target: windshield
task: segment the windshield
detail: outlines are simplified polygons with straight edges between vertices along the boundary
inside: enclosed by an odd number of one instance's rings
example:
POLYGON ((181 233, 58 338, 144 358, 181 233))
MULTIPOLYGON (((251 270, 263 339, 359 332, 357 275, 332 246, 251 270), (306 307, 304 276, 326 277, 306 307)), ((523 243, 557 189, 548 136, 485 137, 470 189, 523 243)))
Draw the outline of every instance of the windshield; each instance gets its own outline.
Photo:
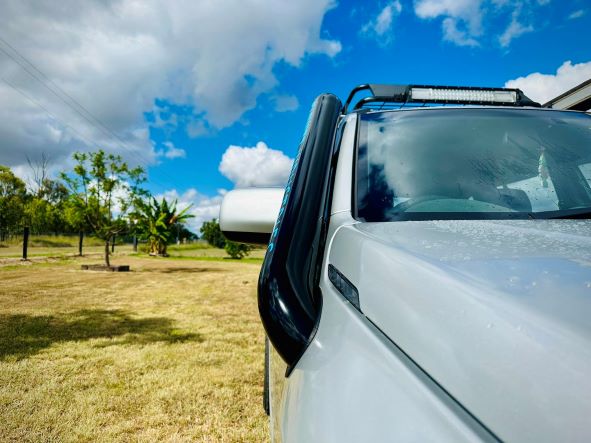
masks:
POLYGON ((364 221, 451 219, 530 218, 549 218, 572 216, 591 211, 591 117, 581 113, 542 110, 462 108, 441 108, 360 114, 356 172, 356 217, 364 221))

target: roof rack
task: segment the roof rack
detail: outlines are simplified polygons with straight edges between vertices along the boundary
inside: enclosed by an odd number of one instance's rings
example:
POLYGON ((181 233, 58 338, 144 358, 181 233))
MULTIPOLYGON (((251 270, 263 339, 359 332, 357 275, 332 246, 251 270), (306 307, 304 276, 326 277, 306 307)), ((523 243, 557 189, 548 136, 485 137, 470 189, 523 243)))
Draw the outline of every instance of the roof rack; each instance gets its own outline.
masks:
POLYGON ((378 109, 391 108, 397 103, 400 107, 410 103, 435 104, 484 105, 497 105, 521 107, 525 106, 536 107, 542 107, 539 103, 532 101, 519 89, 473 87, 414 85, 365 84, 357 87, 352 90, 343 108, 343 114, 347 113, 349 107, 357 93, 366 90, 370 92, 371 96, 363 98, 355 104, 353 111, 361 109, 378 109))

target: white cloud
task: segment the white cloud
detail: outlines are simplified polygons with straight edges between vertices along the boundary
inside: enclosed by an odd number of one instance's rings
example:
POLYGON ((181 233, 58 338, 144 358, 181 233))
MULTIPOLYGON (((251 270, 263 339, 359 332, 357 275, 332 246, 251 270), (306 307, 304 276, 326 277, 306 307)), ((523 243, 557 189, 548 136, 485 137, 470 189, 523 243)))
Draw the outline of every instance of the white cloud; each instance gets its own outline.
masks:
POLYGON ((537 8, 548 4, 550 0, 414 0, 414 7, 415 13, 419 18, 430 20, 442 18, 443 39, 459 46, 467 46, 471 47, 480 46, 487 37, 487 30, 485 24, 500 17, 500 22, 510 17, 506 27, 502 34, 496 36, 496 41, 504 48, 508 47, 512 40, 528 32, 532 32, 534 28, 533 23, 528 23, 533 15, 532 13, 537 8))
POLYGON ((580 9, 571 13, 568 17, 570 20, 575 19, 583 17, 586 13, 586 11, 582 9, 580 9))
POLYGON ((499 42, 501 46, 505 48, 509 46, 512 40, 526 33, 534 31, 534 28, 531 24, 526 26, 519 22, 519 14, 520 8, 517 8, 512 15, 512 19, 509 25, 503 33, 499 37, 499 42))
POLYGON ((279 95, 272 98, 275 104, 275 111, 280 112, 288 112, 297 110, 299 107, 299 102, 296 96, 292 95, 279 95))
POLYGON ((229 146, 223 155, 219 167, 219 171, 230 180, 234 183, 237 188, 249 187, 278 186, 284 186, 289 175, 293 161, 281 151, 277 150, 271 149, 263 142, 258 142, 255 147, 251 147, 229 146))
POLYGON ((415 0, 414 6, 416 15, 420 18, 425 19, 435 19, 440 17, 444 17, 442 24, 444 35, 444 40, 454 43, 461 46, 476 46, 478 43, 476 38, 482 34, 482 12, 481 8, 482 0, 415 0))
POLYGON ((177 209, 180 211, 190 206, 192 207, 187 211, 195 217, 187 220, 186 224, 191 231, 200 235, 199 230, 203 222, 219 218, 219 212, 222 199, 226 192, 226 190, 220 188, 215 196, 208 196, 198 192, 195 188, 191 188, 180 194, 176 189, 167 190, 163 193, 156 196, 156 199, 166 198, 170 202, 177 200, 177 209))
MULTIPOLYGON (((248 110, 255 107, 259 94, 272 93, 278 82, 272 70, 279 61, 297 67, 308 54, 322 54, 333 58, 341 49, 340 42, 321 38, 321 26, 324 15, 334 5, 332 0, 303 0, 296 2, 277 0, 180 0, 172 2, 161 0, 99 0, 80 3, 76 0, 63 0, 58 3, 48 0, 4 0, 0 17, 1 37, 44 72, 37 72, 1 41, 1 46, 56 92, 52 93, 4 54, 0 58, 0 75, 57 118, 51 117, 40 107, 0 80, 0 162, 15 166, 22 164, 27 153, 32 157, 45 150, 57 161, 63 161, 74 150, 102 147, 148 163, 153 162, 156 154, 144 131, 138 138, 137 130, 146 127, 142 113, 153 110, 155 98, 161 98, 173 103, 194 106, 196 115, 207 121, 202 125, 195 123, 190 130, 194 136, 209 126, 220 128, 233 124, 248 110), (69 98, 73 98, 110 130, 88 121, 95 120, 69 98), (68 97, 58 91, 57 86, 66 92, 68 97), (76 110, 63 103, 68 101, 76 110)), ((154 124, 174 128, 174 116, 159 120, 154 124)))
POLYGON ((511 88, 520 88, 530 98, 543 104, 583 82, 591 78, 591 61, 573 65, 571 61, 566 61, 557 69, 556 74, 543 74, 538 72, 530 74, 526 76, 507 81, 504 87, 511 88))
POLYGON ((195 138, 209 133, 209 128, 207 124, 202 120, 193 120, 187 124, 187 135, 191 138, 195 138))
POLYGON ((361 29, 361 34, 376 38, 381 44, 388 45, 392 40, 392 29, 394 18, 400 14, 402 10, 402 4, 397 0, 395 0, 382 9, 375 19, 368 21, 361 29))
POLYGON ((455 18, 448 17, 444 19, 442 23, 442 27, 444 32, 444 40, 452 42, 459 46, 468 46, 472 47, 479 46, 478 40, 471 36, 471 34, 468 30, 459 28, 463 25, 462 21, 455 18))
POLYGON ((173 143, 171 142, 164 142, 163 144, 166 148, 166 149, 162 154, 164 157, 169 159, 184 158, 186 157, 186 151, 183 149, 175 147, 173 143))

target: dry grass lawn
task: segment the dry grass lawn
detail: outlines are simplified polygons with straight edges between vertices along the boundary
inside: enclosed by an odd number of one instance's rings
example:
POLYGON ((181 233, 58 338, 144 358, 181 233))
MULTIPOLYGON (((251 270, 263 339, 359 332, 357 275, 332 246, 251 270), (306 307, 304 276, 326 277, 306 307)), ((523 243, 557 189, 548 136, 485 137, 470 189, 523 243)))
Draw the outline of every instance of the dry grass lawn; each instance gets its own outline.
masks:
POLYGON ((0 441, 93 441, 212 441, 266 441, 268 437, 267 419, 261 407, 264 337, 256 306, 256 284, 260 263, 246 263, 219 259, 215 261, 117 256, 114 264, 131 264, 131 273, 107 273, 78 270, 88 259, 45 259, 26 264, 10 261, 0 265, 0 441))

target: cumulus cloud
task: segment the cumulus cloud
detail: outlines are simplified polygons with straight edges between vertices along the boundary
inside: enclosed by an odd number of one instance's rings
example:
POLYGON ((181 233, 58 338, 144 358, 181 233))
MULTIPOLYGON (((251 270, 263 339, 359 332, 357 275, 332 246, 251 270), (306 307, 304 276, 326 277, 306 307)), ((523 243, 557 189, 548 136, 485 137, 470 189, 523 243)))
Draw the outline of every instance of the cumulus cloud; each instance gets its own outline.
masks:
POLYGON ((526 76, 507 81, 504 87, 511 88, 519 88, 530 98, 543 104, 583 82, 591 78, 591 61, 584 63, 574 64, 570 61, 565 61, 557 70, 555 74, 532 73, 526 76))
MULTIPOLYGON (((152 112, 156 98, 191 106, 204 122, 191 125, 191 136, 198 136, 208 127, 221 128, 233 124, 247 111, 255 107, 259 95, 272 92, 278 83, 272 69, 279 61, 297 67, 308 54, 322 54, 333 58, 341 49, 340 42, 320 37, 323 15, 334 6, 332 0, 303 0, 296 2, 277 0, 182 0, 171 2, 160 0, 98 0, 81 3, 75 0, 7 0, 2 3, 0 26, 2 32, 0 68, 0 161, 14 167, 23 163, 27 153, 30 157, 47 150, 56 161, 63 161, 74 149, 96 149, 96 145, 148 164, 157 157, 145 131, 144 112, 152 112), (41 73, 27 62, 31 60, 41 73)), ((154 122, 165 127, 175 125, 174 116, 154 122)))
POLYGON ((186 157, 186 151, 183 149, 175 147, 173 143, 171 142, 164 142, 163 144, 166 148, 166 149, 162 154, 164 157, 169 159, 184 158, 186 157))
POLYGON ((505 48, 509 46, 512 40, 526 33, 534 31, 534 28, 531 24, 526 26, 522 24, 519 20, 519 8, 512 15, 512 19, 509 25, 504 32, 500 35, 499 40, 500 45, 505 48))
POLYGON ((414 4, 415 14, 420 18, 429 20, 443 17, 442 27, 444 40, 454 43, 460 46, 474 46, 478 45, 477 37, 482 36, 482 0, 416 0, 414 4))
POLYGON ((177 200, 177 209, 182 210, 190 206, 192 207, 187 211, 195 217, 187 220, 187 226, 193 232, 199 234, 199 230, 204 222, 214 219, 218 219, 221 202, 227 190, 219 189, 215 196, 208 196, 201 193, 194 188, 190 188, 184 192, 180 193, 175 189, 168 190, 163 193, 156 196, 158 200, 164 197, 170 202, 177 200))
POLYGON ((580 9, 578 10, 574 11, 567 17, 572 20, 583 17, 586 13, 586 11, 582 9, 580 9))
POLYGON ((273 97, 273 99, 275 106, 275 110, 278 112, 288 112, 297 110, 299 107, 299 102, 296 96, 292 95, 280 95, 273 97))
POLYGON ((536 9, 549 3, 549 0, 414 0, 414 12, 419 18, 430 20, 441 18, 442 22, 443 39, 459 46, 466 46, 471 47, 480 46, 487 36, 487 30, 484 25, 491 18, 498 18, 502 21, 508 18, 508 23, 503 32, 495 37, 500 46, 506 48, 516 38, 526 33, 534 31, 534 25, 530 22, 536 9))
POLYGON ((383 45, 389 44, 392 40, 392 29, 394 18, 400 14, 402 10, 402 4, 397 0, 395 0, 384 7, 380 12, 375 19, 368 21, 361 29, 361 34, 364 35, 375 38, 383 45))
POLYGON ((223 155, 219 167, 219 171, 226 177, 234 183, 237 188, 264 186, 284 186, 289 175, 293 161, 281 151, 269 148, 263 141, 257 143, 255 147, 251 147, 229 146, 223 155))
POLYGON ((202 120, 193 120, 187 124, 187 134, 190 138, 194 138, 202 136, 209 133, 210 129, 206 123, 202 120))

